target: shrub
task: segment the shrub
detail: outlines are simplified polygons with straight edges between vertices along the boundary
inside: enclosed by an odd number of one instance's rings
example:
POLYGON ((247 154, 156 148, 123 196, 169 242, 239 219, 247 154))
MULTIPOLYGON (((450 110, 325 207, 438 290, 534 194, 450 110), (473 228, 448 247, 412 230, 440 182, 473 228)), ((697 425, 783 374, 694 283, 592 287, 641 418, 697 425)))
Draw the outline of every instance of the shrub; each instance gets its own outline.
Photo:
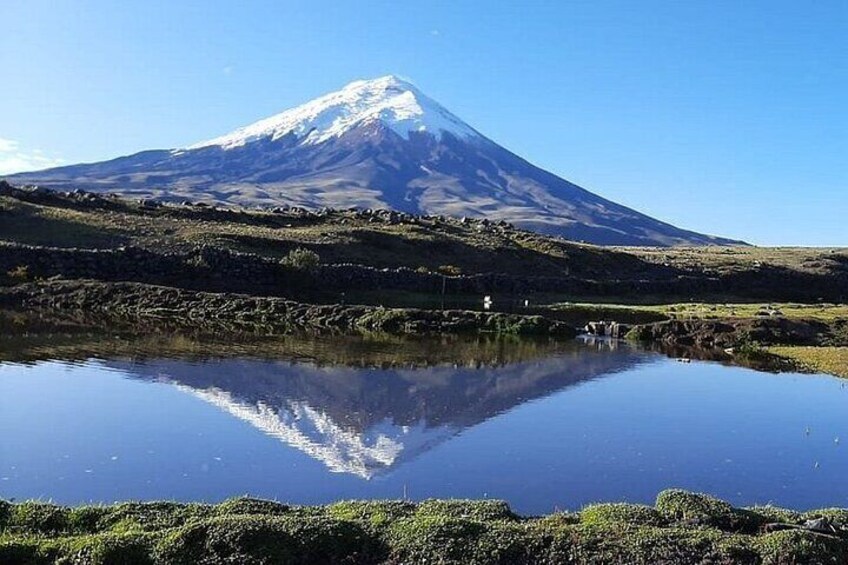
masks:
POLYGON ((487 530, 487 526, 481 522, 437 515, 418 515, 393 523, 390 530, 390 545, 393 555, 392 562, 411 563, 471 564, 476 562, 473 556, 479 538, 487 530))
POLYGON ((528 534, 525 538, 532 551, 534 558, 529 561, 534 564, 556 564, 575 563, 575 555, 578 545, 583 542, 583 538, 577 531, 576 525, 579 519, 578 515, 573 513, 557 513, 529 522, 526 526, 528 534))
POLYGON ((670 520, 697 525, 711 526, 730 531, 756 531, 764 520, 752 512, 734 508, 728 503, 708 495, 673 489, 659 493, 656 503, 656 509, 665 517, 670 520))
POLYGON ((333 518, 337 519, 354 521, 368 528, 375 529, 384 527, 399 519, 411 516, 415 511, 415 506, 412 502, 400 501, 381 501, 345 501, 333 504, 327 507, 328 514, 333 518))
POLYGON ((153 565, 153 539, 150 535, 134 534, 116 534, 108 533, 103 534, 83 536, 56 543, 54 552, 62 556, 57 562, 73 564, 98 565, 153 565))
POLYGON ((286 514, 291 511, 291 507, 287 505, 277 502, 268 500, 245 497, 241 497, 226 500, 215 507, 215 513, 220 516, 229 515, 260 515, 278 516, 286 514))
POLYGON ((468 519, 480 521, 503 520, 512 520, 516 519, 508 504, 501 500, 490 500, 430 499, 422 502, 417 506, 416 516, 431 516, 462 519, 468 519))
POLYGON ((41 553, 38 540, 34 538, 22 538, 7 539, 0 536, 0 563, 5 564, 48 565, 56 561, 41 553))
POLYGON ((757 554, 750 548, 745 536, 728 535, 716 530, 673 527, 635 526, 625 529, 617 525, 593 525, 574 526, 573 538, 576 542, 570 555, 573 563, 651 564, 680 565, 701 565, 706 563, 744 565, 758 565, 757 554))
POLYGON ((799 524, 802 520, 802 515, 795 511, 768 505, 764 506, 756 506, 745 509, 756 515, 762 519, 763 523, 799 524))
POLYGON ((15 283, 19 283, 28 282, 31 278, 30 274, 29 267, 25 265, 20 265, 16 267, 7 271, 6 275, 8 279, 15 283))
POLYGON ((9 519, 12 509, 12 505, 8 502, 0 499, 0 533, 4 530, 9 519))
POLYGON ((180 528, 160 542, 156 550, 156 556, 159 562, 175 565, 193 565, 197 563, 237 563, 244 564, 277 563, 312 565, 347 563, 374 562, 381 551, 380 543, 369 537, 359 526, 350 522, 318 517, 279 517, 241 515, 219 517, 192 523, 180 528))
POLYGON ((102 529, 101 520, 111 513, 110 509, 100 506, 84 506, 70 509, 67 516, 67 527, 69 531, 76 533, 96 533, 102 529))
POLYGON ((178 527, 193 519, 208 517, 211 513, 211 507, 198 504, 183 504, 172 502, 129 502, 110 507, 98 520, 97 531, 111 531, 117 533, 151 531, 156 531, 166 528, 178 527))
POLYGON ((518 317, 506 314, 496 313, 489 316, 485 328, 486 330, 504 334, 523 335, 537 335, 547 333, 551 326, 546 319, 541 316, 526 316, 518 317))
POLYGON ((402 309, 377 307, 366 312, 356 320, 355 324, 357 329, 364 331, 379 332, 396 332, 408 329, 408 325, 411 323, 409 312, 402 309))
POLYGON ((607 525, 662 525, 664 521, 659 512, 652 507, 643 505, 622 503, 608 503, 587 506, 580 513, 580 523, 586 524, 607 525))
POLYGON ((580 514, 569 512, 557 512, 552 514, 534 519, 531 523, 534 527, 545 530, 559 530, 565 527, 580 523, 580 514))
POLYGON ((542 528, 531 529, 519 521, 506 502, 497 500, 433 500, 425 500, 417 506, 413 515, 393 520, 389 525, 388 537, 394 561, 410 563, 503 564, 515 565, 539 561, 532 556, 541 552, 545 535, 542 528))
POLYGON ((792 565, 797 564, 818 565, 844 563, 848 562, 848 545, 846 541, 799 530, 784 530, 759 536, 754 543, 764 565, 792 565))
POLYGON ((802 514, 774 507, 758 507, 742 510, 707 495, 671 490, 659 494, 656 509, 636 504, 598 504, 587 506, 578 514, 556 514, 528 520, 515 515, 504 501, 428 500, 417 505, 406 501, 347 501, 325 506, 290 507, 276 502, 250 498, 234 498, 216 506, 164 502, 66 508, 38 502, 16 504, 0 501, 0 564, 123 565, 252 564, 322 564, 430 563, 476 565, 548 565, 568 563, 609 563, 781 565, 848 563, 848 538, 792 528, 763 534, 763 525, 772 522, 794 524, 825 516, 838 528, 848 523, 848 509, 823 509, 802 514))
POLYGON ((438 267, 438 271, 442 274, 446 276, 458 276, 462 274, 462 270, 460 267, 453 265, 442 265, 438 267))
POLYGON ((311 270, 317 267, 320 262, 320 256, 315 252, 305 248, 295 248, 288 253, 283 259, 282 262, 285 266, 299 270, 311 270))
POLYGON ((736 356, 744 360, 755 361, 761 361, 769 359, 770 356, 768 352, 759 342, 752 340, 749 336, 745 336, 738 344, 735 349, 736 356))
POLYGON ((651 341, 653 338, 651 327, 646 325, 637 325, 628 331, 624 336, 626 340, 631 341, 642 342, 651 341))
POLYGON ((517 522, 501 522, 491 523, 488 528, 481 533, 473 550, 472 562, 483 564, 512 565, 537 565, 541 563, 549 563, 554 564, 569 563, 565 552, 559 553, 560 548, 553 545, 550 536, 540 535, 539 531, 531 529, 525 525, 517 522))
POLYGON ((848 509, 834 508, 827 508, 818 510, 808 511, 801 516, 802 520, 807 520, 821 518, 827 518, 834 526, 845 529, 848 529, 848 509))
POLYGON ((36 502, 25 502, 12 506, 6 528, 13 531, 17 530, 29 533, 53 534, 65 531, 68 526, 68 509, 48 503, 36 502))
POLYGON ((185 264, 189 267, 199 269, 211 269, 212 267, 207 257, 199 253, 197 253, 189 257, 184 260, 185 264))

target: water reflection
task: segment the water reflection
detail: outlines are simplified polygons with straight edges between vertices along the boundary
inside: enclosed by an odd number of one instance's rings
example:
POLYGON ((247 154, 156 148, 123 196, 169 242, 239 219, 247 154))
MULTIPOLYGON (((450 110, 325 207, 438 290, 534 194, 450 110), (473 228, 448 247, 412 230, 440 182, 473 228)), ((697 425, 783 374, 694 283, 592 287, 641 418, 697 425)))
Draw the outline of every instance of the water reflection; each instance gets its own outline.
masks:
POLYGON ((454 336, 415 338, 390 336, 274 337, 167 334, 142 336, 105 334, 95 329, 49 320, 0 317, 0 360, 32 364, 44 359, 78 362, 101 358, 104 366, 136 379, 168 384, 207 403, 321 462, 330 471, 370 479, 427 451, 465 430, 526 402, 597 377, 632 367, 646 356, 619 342, 600 339, 564 342, 548 339, 522 339, 506 336, 454 336))
POLYGON ((520 339, 514 336, 475 335, 471 336, 446 335, 421 338, 384 335, 338 335, 317 337, 306 335, 260 336, 249 334, 231 334, 187 333, 158 331, 139 335, 133 332, 111 331, 106 328, 0 311, 0 361, 23 363, 50 360, 84 361, 93 358, 105 359, 122 358, 137 359, 156 358, 205 359, 244 357, 256 359, 283 359, 312 362, 321 365, 343 365, 355 367, 426 367, 443 364, 473 367, 504 364, 550 355, 565 345, 561 341, 549 339, 520 339))
POLYGON ((0 498, 51 498, 64 503, 134 499, 217 500, 246 493, 298 503, 323 503, 346 498, 498 497, 509 500, 519 512, 532 513, 577 507, 598 500, 652 501, 658 491, 671 486, 711 492, 737 504, 774 503, 798 507, 848 505, 848 487, 841 479, 848 470, 848 451, 835 439, 848 437, 845 382, 822 376, 770 375, 715 363, 679 363, 664 356, 611 341, 515 340, 481 336, 420 340, 369 336, 314 339, 170 334, 142 337, 98 331, 74 325, 27 324, 0 329, 0 463, 0 498))
MULTIPOLYGON (((331 472, 346 473, 369 479, 419 455, 461 432, 516 406, 588 380, 635 366, 645 355, 610 340, 551 345, 546 356, 517 362, 486 365, 475 359, 467 365, 438 364, 425 371, 415 368, 361 368, 300 362, 244 359, 107 361, 107 366, 139 379, 168 383, 242 420, 287 445, 300 450, 323 463, 331 472)), ((509 355, 510 341, 490 340, 484 342, 499 351, 498 359, 509 355)))

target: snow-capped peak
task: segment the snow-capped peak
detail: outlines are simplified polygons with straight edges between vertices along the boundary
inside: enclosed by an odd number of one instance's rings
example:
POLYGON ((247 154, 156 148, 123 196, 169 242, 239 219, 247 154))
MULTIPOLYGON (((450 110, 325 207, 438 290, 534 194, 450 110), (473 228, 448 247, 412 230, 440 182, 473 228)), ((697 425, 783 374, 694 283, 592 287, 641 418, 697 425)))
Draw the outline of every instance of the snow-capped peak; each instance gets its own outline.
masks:
POLYGON ((302 105, 236 130, 226 135, 188 147, 192 149, 210 146, 219 146, 225 149, 241 146, 254 140, 268 138, 274 140, 291 133, 302 139, 304 143, 316 144, 338 136, 360 124, 379 121, 403 137, 408 138, 410 132, 426 132, 439 137, 443 131, 458 137, 471 137, 479 134, 436 102, 425 95, 409 82, 392 75, 388 75, 377 79, 354 81, 338 91, 322 96, 302 105))

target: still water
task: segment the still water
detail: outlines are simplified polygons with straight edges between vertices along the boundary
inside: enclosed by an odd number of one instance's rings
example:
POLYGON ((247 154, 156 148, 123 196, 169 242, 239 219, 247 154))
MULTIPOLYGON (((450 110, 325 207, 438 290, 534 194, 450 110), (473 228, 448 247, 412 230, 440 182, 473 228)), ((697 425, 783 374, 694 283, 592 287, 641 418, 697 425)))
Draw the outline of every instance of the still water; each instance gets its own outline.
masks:
POLYGON ((672 487, 709 492, 737 504, 771 503, 798 508, 848 505, 848 391, 843 380, 820 375, 772 374, 711 362, 681 363, 662 355, 607 341, 532 345, 517 342, 353 344, 350 340, 292 346, 237 349, 218 355, 189 344, 160 354, 112 343, 27 349, 27 358, 0 362, 0 498, 15 499, 42 498, 62 503, 105 502, 128 499, 217 500, 247 494, 295 503, 323 503, 342 499, 456 497, 505 499, 522 514, 576 508, 593 501, 652 502, 659 490, 672 487))

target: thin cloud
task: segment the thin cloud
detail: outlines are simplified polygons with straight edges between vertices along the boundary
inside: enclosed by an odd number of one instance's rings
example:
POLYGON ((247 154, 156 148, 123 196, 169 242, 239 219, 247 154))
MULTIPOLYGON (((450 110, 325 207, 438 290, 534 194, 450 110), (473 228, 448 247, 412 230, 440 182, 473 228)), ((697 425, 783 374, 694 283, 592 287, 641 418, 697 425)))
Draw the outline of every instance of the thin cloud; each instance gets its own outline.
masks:
POLYGON ((41 149, 27 150, 23 150, 17 141, 4 138, 0 138, 0 175, 6 175, 21 172, 38 170, 58 166, 64 163, 63 159, 46 155, 41 149))
POLYGON ((229 76, 230 75, 234 72, 235 68, 234 66, 230 65, 223 67, 222 71, 223 73, 224 74, 229 76))

